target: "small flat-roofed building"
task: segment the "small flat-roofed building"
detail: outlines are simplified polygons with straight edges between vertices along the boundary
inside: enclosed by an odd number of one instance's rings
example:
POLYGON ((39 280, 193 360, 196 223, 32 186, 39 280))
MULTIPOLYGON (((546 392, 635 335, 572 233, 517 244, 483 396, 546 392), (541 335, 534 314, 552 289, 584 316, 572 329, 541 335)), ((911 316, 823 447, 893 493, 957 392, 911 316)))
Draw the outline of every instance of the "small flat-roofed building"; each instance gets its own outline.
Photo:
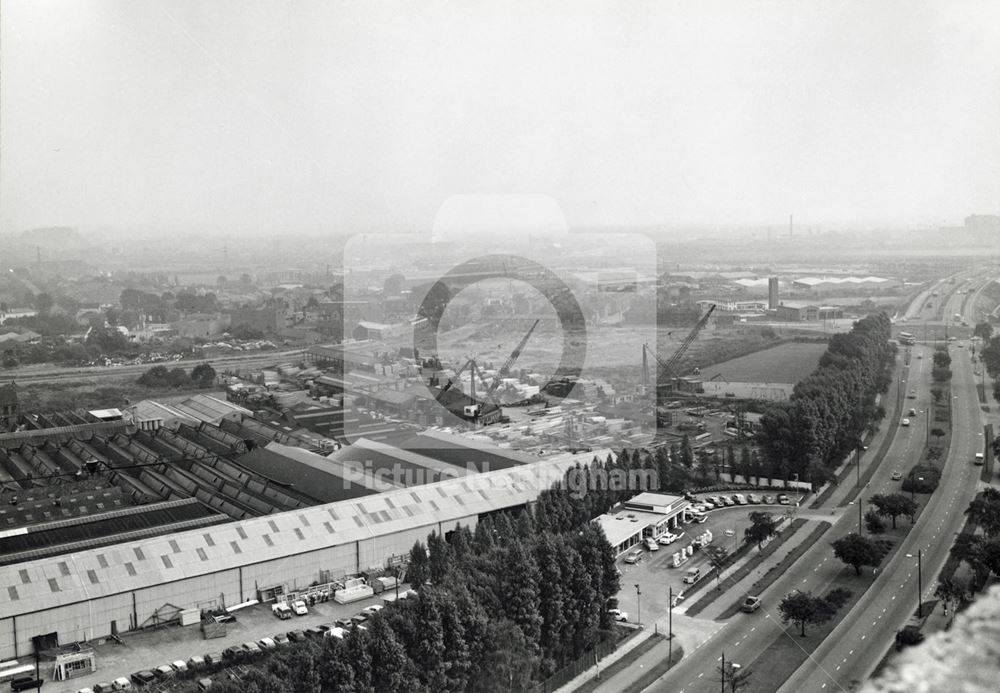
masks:
POLYGON ((644 492, 625 502, 621 508, 612 513, 602 515, 596 520, 604 530, 609 542, 614 547, 616 555, 620 555, 639 543, 647 537, 656 538, 679 527, 682 521, 682 514, 689 504, 687 500, 682 497, 651 492, 644 492))

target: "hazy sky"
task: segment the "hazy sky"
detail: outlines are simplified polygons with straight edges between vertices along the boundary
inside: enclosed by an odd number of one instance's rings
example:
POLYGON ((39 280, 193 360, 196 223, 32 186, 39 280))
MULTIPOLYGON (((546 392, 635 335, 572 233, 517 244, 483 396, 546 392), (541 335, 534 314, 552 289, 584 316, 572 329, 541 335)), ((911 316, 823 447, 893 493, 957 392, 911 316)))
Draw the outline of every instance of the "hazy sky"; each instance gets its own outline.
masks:
POLYGON ((11 232, 42 225, 117 225, 178 220, 244 232, 430 228, 441 201, 456 193, 542 193, 557 199, 570 225, 786 223, 790 211, 804 224, 834 224, 850 220, 882 222, 958 222, 967 212, 1000 212, 1000 2, 675 1, 569 2, 256 2, 245 0, 4 0, 0 14, 0 231, 11 232))

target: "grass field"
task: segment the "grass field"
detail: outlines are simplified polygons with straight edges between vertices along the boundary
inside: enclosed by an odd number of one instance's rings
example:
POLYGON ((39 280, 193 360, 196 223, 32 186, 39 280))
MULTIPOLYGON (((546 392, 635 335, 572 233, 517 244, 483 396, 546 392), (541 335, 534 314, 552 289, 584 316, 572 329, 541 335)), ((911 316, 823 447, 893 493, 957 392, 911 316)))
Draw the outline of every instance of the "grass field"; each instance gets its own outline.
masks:
POLYGON ((796 383, 811 373, 816 367, 821 356, 827 348, 826 343, 794 342, 781 345, 727 361, 702 369, 701 376, 704 380, 708 381, 718 374, 726 381, 737 382, 785 383, 792 384, 796 383))

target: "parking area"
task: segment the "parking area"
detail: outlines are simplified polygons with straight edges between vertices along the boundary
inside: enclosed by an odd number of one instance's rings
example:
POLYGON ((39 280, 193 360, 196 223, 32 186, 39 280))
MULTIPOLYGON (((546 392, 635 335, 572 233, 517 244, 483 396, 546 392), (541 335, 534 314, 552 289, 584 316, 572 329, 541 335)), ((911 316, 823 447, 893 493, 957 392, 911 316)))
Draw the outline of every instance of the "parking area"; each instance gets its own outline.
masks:
MULTIPOLYGON (((308 608, 309 614, 282 620, 273 615, 270 604, 261 604, 235 611, 236 622, 226 623, 226 637, 205 639, 199 625, 185 626, 172 625, 122 635, 123 646, 109 639, 95 647, 98 667, 97 673, 74 678, 68 681, 51 681, 50 671, 42 664, 41 675, 45 681, 45 690, 51 693, 74 693, 84 687, 92 687, 99 682, 109 682, 120 676, 129 677, 133 672, 149 669, 178 660, 187 660, 192 656, 210 653, 221 653, 225 648, 295 630, 301 630, 333 622, 338 619, 349 619, 367 606, 384 604, 384 597, 396 595, 394 590, 349 604, 339 604, 333 601, 316 603, 308 608)), ((409 589, 409 585, 400 585, 400 594, 409 589)))
MULTIPOLYGON (((692 587, 683 583, 684 574, 691 568, 700 568, 706 576, 703 580, 715 581, 708 560, 703 551, 695 550, 690 558, 680 567, 673 567, 672 554, 693 543, 696 538, 707 530, 713 534, 713 545, 722 546, 732 553, 742 542, 744 529, 749 526, 749 513, 756 510, 770 512, 776 516, 793 513, 801 496, 789 493, 789 505, 771 504, 737 505, 707 511, 705 523, 691 523, 681 526, 681 539, 654 552, 642 548, 642 560, 634 565, 624 562, 628 552, 617 560, 621 574, 621 589, 618 595, 619 608, 627 613, 629 622, 651 623, 667 615, 670 587, 675 597, 692 587)), ((722 494, 703 494, 707 496, 722 494)))

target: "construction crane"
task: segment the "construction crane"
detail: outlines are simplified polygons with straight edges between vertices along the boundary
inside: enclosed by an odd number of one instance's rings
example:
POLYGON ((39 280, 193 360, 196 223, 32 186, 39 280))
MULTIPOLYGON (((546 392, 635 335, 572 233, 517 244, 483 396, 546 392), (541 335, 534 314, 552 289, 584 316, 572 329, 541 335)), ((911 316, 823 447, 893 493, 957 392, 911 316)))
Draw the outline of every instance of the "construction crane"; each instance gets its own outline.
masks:
MULTIPOLYGON (((667 383, 671 386, 676 375, 676 366, 694 341, 716 308, 716 304, 711 304, 706 312, 697 322, 678 348, 668 360, 664 361, 645 343, 642 348, 651 355, 659 366, 667 383)), ((657 386, 662 382, 661 378, 657 378, 657 386)), ((647 377, 644 372, 643 378, 647 381, 647 377)))
POLYGON ((531 327, 503 364, 495 377, 493 382, 486 393, 484 399, 490 399, 503 380, 509 373, 512 366, 517 359, 531 335, 541 320, 537 318, 531 327))

